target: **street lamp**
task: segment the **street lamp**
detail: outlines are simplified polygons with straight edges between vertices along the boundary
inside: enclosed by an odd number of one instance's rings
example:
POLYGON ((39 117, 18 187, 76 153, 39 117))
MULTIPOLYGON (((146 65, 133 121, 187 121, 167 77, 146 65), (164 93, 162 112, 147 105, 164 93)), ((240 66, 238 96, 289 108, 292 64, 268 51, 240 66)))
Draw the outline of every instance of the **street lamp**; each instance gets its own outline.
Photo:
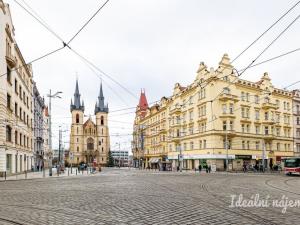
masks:
MULTIPOLYGON (((51 110, 51 99, 54 98, 61 98, 61 96, 58 96, 64 92, 59 91, 54 94, 53 95, 50 88, 49 94, 46 96, 49 97, 49 149, 52 153, 52 126, 51 119, 52 115, 51 110)), ((52 176, 52 154, 50 154, 49 159, 49 176, 52 176)))

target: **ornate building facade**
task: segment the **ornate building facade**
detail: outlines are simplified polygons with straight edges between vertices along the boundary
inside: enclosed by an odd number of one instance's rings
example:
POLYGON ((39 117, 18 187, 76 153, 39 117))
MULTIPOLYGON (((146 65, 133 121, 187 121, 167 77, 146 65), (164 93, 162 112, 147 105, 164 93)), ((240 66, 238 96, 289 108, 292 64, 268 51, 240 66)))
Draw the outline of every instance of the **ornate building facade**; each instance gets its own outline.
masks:
POLYGON ((300 90, 294 90, 293 92, 294 96, 293 101, 293 109, 294 121, 293 119, 294 125, 294 146, 295 156, 299 156, 300 158, 300 90))
POLYGON ((12 21, 9 5, 0 0, 0 86, 0 176, 4 174, 22 173, 31 169, 34 163, 33 150, 33 132, 34 128, 33 121, 34 116, 33 111, 33 78, 31 65, 27 65, 15 40, 14 27, 12 21))
POLYGON ((280 89, 274 87, 268 74, 264 73, 261 79, 255 82, 240 79, 237 72, 230 63, 229 57, 226 53, 222 58, 217 69, 212 68, 208 69, 204 63, 200 63, 196 78, 193 83, 185 87, 176 82, 172 96, 161 98, 160 102, 152 106, 143 107, 140 101, 136 111, 136 115, 134 123, 133 145, 133 153, 135 162, 143 167, 155 167, 163 165, 164 161, 172 162, 172 167, 176 169, 180 158, 184 168, 191 169, 197 168, 199 164, 210 165, 219 170, 225 170, 228 161, 228 169, 242 169, 244 163, 249 164, 262 164, 262 158, 266 159, 265 165, 270 166, 280 162, 281 158, 294 155, 293 142, 294 132, 293 113, 292 109, 293 101, 293 93, 289 91, 280 89))
POLYGON ((85 109, 83 100, 81 103, 78 81, 76 81, 76 84, 74 96, 74 103, 71 98, 71 104, 70 108, 72 116, 72 123, 71 127, 69 156, 67 159, 68 162, 77 165, 81 163, 87 163, 89 164, 95 162, 99 165, 104 166, 107 164, 108 153, 110 150, 110 143, 108 123, 108 116, 109 110, 108 105, 104 103, 104 97, 103 93, 102 84, 100 86, 100 90, 97 102, 96 103, 94 112, 95 118, 95 122, 91 116, 84 122, 84 113, 85 109))

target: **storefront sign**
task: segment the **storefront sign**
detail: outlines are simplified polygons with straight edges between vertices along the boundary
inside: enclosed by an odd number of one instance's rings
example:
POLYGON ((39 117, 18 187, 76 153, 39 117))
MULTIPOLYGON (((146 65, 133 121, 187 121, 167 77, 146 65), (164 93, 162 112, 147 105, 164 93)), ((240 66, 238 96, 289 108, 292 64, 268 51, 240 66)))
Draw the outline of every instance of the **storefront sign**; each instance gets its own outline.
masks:
POLYGON ((236 159, 252 160, 250 159, 252 159, 252 155, 236 155, 236 159))

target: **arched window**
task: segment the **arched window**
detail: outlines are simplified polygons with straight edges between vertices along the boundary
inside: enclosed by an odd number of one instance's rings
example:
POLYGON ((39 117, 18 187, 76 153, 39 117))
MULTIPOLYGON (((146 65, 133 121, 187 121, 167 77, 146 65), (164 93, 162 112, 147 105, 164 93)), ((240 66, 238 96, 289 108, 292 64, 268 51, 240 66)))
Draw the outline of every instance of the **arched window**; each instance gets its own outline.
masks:
POLYGON ((76 122, 78 125, 79 121, 79 114, 76 114, 76 122))
POLYGON ((77 147, 77 152, 79 152, 79 147, 77 147))
POLYGON ((94 150, 94 140, 92 138, 88 138, 87 141, 87 149, 90 150, 94 150))
POLYGON ((101 116, 101 125, 104 125, 104 118, 105 117, 101 116))

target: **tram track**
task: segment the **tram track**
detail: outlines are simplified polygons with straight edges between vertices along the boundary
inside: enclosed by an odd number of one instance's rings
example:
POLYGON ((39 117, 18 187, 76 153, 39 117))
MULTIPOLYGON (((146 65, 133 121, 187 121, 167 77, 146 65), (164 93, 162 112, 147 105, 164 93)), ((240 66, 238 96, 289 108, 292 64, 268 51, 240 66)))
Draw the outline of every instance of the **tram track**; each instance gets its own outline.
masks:
MULTIPOLYGON (((253 221, 257 224, 266 225, 280 225, 276 223, 275 223, 260 216, 256 214, 252 213, 247 210, 239 208, 240 209, 230 209, 228 203, 229 205, 229 203, 222 199, 217 195, 214 194, 209 191, 208 192, 208 187, 206 184, 202 184, 201 183, 200 188, 204 191, 210 196, 211 196, 210 200, 214 200, 217 199, 221 204, 214 203, 208 199, 204 199, 196 196, 195 195, 191 195, 185 192, 178 191, 171 188, 169 187, 174 183, 168 182, 169 186, 156 183, 156 185, 157 185, 167 190, 177 194, 191 198, 195 198, 201 201, 205 201, 205 203, 210 205, 211 206, 231 213, 239 216, 253 221)), ((209 182, 215 179, 216 178, 213 178, 209 180, 209 182)), ((151 181, 147 182, 150 183, 150 182, 151 181)))
POLYGON ((25 224, 21 223, 8 219, 0 217, 0 223, 1 221, 6 223, 9 224, 19 225, 23 225, 25 224))
MULTIPOLYGON (((269 187, 280 191, 286 193, 288 193, 300 196, 300 193, 295 192, 285 189, 277 187, 269 183, 273 180, 275 179, 270 179, 265 181, 265 185, 269 187)), ((293 180, 295 179, 288 179, 283 182, 288 186, 291 187, 293 187, 288 184, 288 181, 293 180)))

